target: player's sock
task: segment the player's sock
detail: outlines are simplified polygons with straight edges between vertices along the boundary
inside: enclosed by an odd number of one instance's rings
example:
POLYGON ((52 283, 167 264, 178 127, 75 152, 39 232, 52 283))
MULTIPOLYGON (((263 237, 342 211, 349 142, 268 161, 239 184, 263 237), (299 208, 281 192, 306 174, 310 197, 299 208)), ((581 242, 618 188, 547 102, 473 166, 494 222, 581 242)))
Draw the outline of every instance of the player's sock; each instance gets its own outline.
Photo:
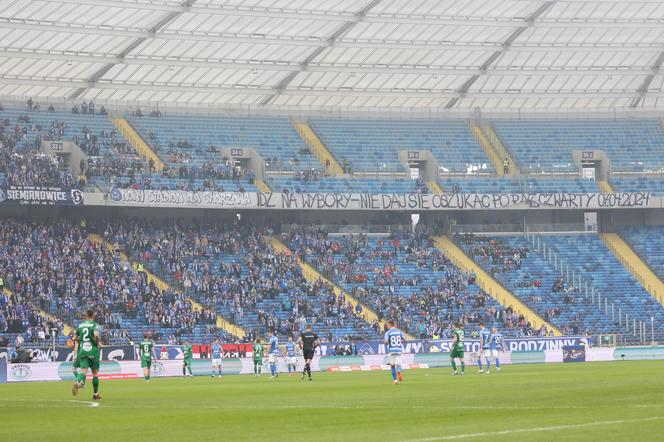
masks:
POLYGON ((186 376, 186 367, 183 366, 182 370, 183 376, 186 376))
POLYGON ((480 356, 477 360, 477 363, 480 371, 482 371, 482 363, 481 358, 480 356))
POLYGON ((500 369, 500 362, 498 358, 496 358, 495 361, 495 365, 497 369, 500 369))
POLYGON ((93 393, 96 395, 98 394, 99 386, 99 378, 96 376, 94 376, 92 380, 93 389, 93 393))
POLYGON ((397 375, 396 368, 393 364, 391 367, 391 372, 393 380, 397 381, 397 375))
POLYGON ((270 367, 271 373, 273 377, 276 375, 276 366, 275 364, 271 364, 270 367))
POLYGON ((451 360, 451 364, 454 371, 458 371, 457 370, 456 362, 453 360, 451 360))
POLYGON ((400 365, 397 365, 397 377, 400 382, 402 382, 403 381, 403 377, 400 365))
POLYGON ((218 370, 218 374, 221 378, 222 374, 222 371, 221 366, 219 366, 218 370))
POLYGON ((461 371, 462 373, 465 372, 465 363, 462 359, 461 364, 461 371))
POLYGON ((81 372, 79 372, 77 376, 77 381, 81 386, 85 384, 86 380, 86 376, 85 373, 81 372))
POLYGON ((491 361, 491 359, 490 358, 486 358, 486 362, 487 372, 490 371, 491 361))

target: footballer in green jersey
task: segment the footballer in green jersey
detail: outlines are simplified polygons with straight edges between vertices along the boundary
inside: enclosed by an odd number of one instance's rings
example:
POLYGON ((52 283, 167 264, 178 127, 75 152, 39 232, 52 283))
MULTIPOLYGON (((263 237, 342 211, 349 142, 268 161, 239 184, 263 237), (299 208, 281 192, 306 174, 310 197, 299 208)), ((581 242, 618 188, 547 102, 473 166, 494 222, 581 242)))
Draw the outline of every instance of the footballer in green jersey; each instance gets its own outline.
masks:
POLYGON ((78 390, 84 386, 88 370, 92 370, 93 400, 97 400, 101 399, 99 392, 99 380, 98 375, 100 364, 100 336, 98 324, 94 321, 96 313, 92 310, 87 310, 84 321, 79 324, 75 332, 74 343, 74 352, 79 362, 80 370, 77 375, 76 381, 72 389, 72 393, 75 397, 78 393, 78 390))
POLYGON ((193 350, 192 345, 187 341, 185 341, 185 345, 182 347, 184 359, 183 360, 183 376, 187 376, 187 371, 189 372, 189 376, 193 376, 192 368, 193 350))
POLYGON ((262 371, 264 352, 264 346, 258 338, 253 346, 253 356, 254 372, 256 376, 260 375, 262 371))
POLYGON ((450 356, 451 363, 453 370, 453 375, 459 374, 457 370, 455 359, 459 359, 461 367, 461 375, 464 375, 465 371, 464 352, 464 332, 462 328, 460 323, 454 323, 454 329, 452 333, 453 338, 452 349, 450 356))
POLYGON ((140 343, 139 348, 140 355, 141 359, 141 366, 143 369, 145 381, 149 382, 151 374, 151 370, 152 360, 154 352, 154 346, 153 342, 149 338, 149 334, 145 332, 144 336, 144 340, 140 343))
POLYGON ((73 359, 72 366, 72 371, 75 379, 76 379, 78 375, 78 371, 80 367, 80 360, 78 354, 78 353, 75 349, 72 355, 73 359))

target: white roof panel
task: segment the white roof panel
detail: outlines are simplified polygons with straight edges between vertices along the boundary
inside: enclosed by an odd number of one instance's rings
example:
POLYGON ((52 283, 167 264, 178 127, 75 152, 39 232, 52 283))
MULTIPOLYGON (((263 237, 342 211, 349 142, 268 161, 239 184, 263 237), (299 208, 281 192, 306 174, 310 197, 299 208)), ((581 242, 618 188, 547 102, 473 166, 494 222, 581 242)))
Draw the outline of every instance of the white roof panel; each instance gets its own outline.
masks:
POLYGON ((15 0, 0 2, 0 95, 78 100, 83 97, 112 101, 207 105, 388 107, 474 109, 610 109, 614 107, 661 107, 664 103, 664 82, 659 72, 664 62, 664 3, 659 0, 414 0, 233 0, 229 1, 197 0, 189 6, 180 0, 15 0))

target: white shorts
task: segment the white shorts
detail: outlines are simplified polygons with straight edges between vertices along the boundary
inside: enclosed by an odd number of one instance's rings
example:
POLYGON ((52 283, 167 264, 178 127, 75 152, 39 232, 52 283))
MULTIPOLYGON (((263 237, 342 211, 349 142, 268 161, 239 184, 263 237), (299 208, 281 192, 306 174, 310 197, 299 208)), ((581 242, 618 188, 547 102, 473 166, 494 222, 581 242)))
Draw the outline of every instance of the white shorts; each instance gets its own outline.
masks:
POLYGON ((286 359, 286 363, 289 365, 297 365, 297 357, 293 357, 295 356, 291 357, 287 357, 286 359))
POLYGON ((491 356, 494 358, 498 358, 499 356, 499 352, 500 354, 499 350, 495 349, 491 350, 491 356))
POLYGON ((222 364, 222 359, 212 359, 212 366, 221 366, 222 364))
POLYGON ((491 350, 489 349, 484 349, 482 353, 485 359, 486 358, 490 358, 491 356, 491 350))
POLYGON ((388 365, 402 365, 402 354, 390 353, 388 359, 388 365))
POLYGON ((273 363, 277 363, 277 355, 275 354, 269 354, 268 357, 268 363, 273 364, 273 363))

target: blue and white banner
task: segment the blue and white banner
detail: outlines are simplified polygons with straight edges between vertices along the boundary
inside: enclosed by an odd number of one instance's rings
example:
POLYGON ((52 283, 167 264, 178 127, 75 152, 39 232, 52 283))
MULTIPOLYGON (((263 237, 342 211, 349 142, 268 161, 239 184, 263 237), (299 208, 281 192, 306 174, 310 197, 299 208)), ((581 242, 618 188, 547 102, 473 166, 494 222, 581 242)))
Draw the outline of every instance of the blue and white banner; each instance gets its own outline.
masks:
MULTIPOLYGON (((551 337, 553 338, 541 337, 534 338, 524 338, 506 339, 506 351, 541 351, 560 350, 565 346, 592 346, 591 338, 585 337, 551 337)), ((441 340, 415 340, 406 342, 404 346, 405 353, 438 353, 451 351, 452 339, 443 339, 441 340)), ((363 355, 386 354, 384 342, 380 341, 365 341, 352 344, 354 345, 353 354, 363 355)), ((469 339, 464 342, 465 351, 470 352, 476 352, 480 350, 480 342, 476 339, 469 339)), ((330 355, 330 348, 342 345, 348 345, 348 343, 323 343, 319 350, 322 355, 330 355)))
POLYGON ((23 186, 9 186, 0 188, 0 203, 6 204, 33 205, 55 205, 78 206, 84 204, 84 192, 78 189, 65 189, 57 187, 23 186))

